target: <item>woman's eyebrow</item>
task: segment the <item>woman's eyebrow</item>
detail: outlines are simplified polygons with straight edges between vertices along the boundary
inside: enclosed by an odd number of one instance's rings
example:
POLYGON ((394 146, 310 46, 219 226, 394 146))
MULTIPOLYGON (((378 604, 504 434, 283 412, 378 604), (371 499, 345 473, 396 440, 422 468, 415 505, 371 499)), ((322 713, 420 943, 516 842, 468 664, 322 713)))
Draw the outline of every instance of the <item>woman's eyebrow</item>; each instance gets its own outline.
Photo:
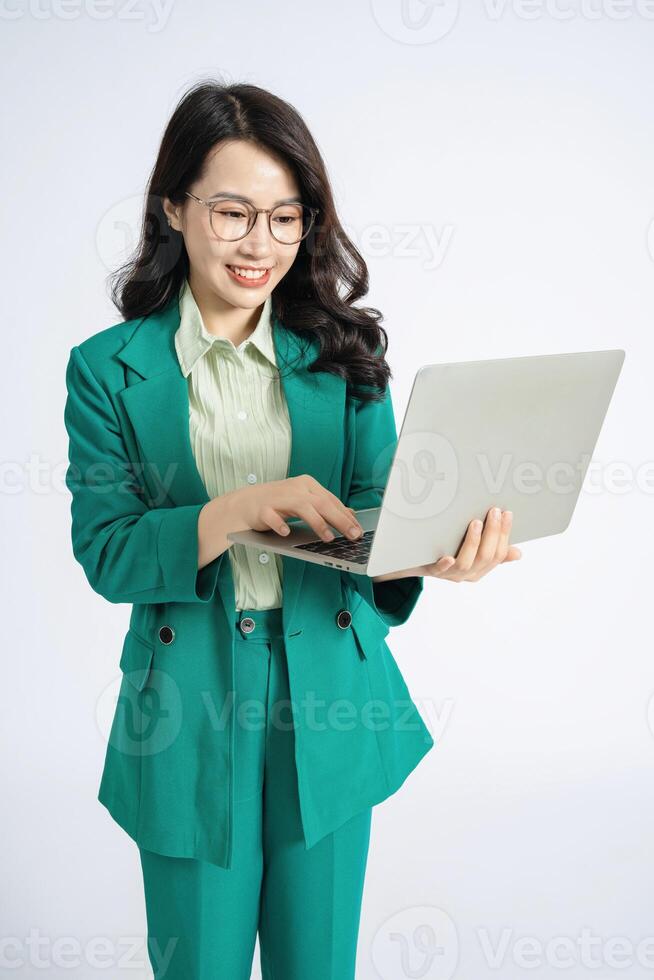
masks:
MULTIPOLYGON (((255 207, 254 202, 245 196, 229 192, 217 192, 207 199, 212 200, 216 198, 227 198, 233 200, 240 200, 248 203, 255 207)), ((296 203, 301 204, 301 199, 298 197, 292 197, 279 200, 275 202, 274 207, 284 204, 296 203)))

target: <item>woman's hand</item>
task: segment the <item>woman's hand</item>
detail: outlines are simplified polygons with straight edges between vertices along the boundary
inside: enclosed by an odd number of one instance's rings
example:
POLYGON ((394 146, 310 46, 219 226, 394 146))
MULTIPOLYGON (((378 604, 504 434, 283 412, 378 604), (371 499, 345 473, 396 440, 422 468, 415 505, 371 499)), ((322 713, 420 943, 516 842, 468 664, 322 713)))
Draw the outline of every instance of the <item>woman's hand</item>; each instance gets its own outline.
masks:
POLYGON ((237 523, 231 530, 251 529, 261 531, 273 530, 283 536, 290 532, 284 517, 299 517, 324 541, 332 541, 335 537, 332 527, 349 539, 355 540, 363 534, 363 529, 355 515, 355 511, 341 502, 338 497, 329 491, 310 475, 303 475, 241 488, 232 493, 232 513, 237 523))
POLYGON ((482 534, 482 522, 474 519, 468 527, 466 535, 455 557, 445 556, 433 563, 400 572, 373 577, 373 581, 381 581, 414 576, 424 576, 441 578, 457 582, 469 581, 476 582, 499 564, 520 559, 523 555, 519 548, 508 544, 512 521, 512 513, 508 510, 503 512, 496 508, 491 508, 486 516, 482 534))

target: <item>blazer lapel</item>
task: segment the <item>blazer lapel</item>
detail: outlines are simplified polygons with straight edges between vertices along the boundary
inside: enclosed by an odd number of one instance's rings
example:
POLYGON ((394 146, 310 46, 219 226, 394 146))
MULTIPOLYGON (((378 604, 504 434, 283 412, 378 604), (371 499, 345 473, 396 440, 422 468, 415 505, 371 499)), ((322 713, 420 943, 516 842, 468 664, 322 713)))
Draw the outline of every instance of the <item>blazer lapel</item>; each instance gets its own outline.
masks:
MULTIPOLYGON (((189 430, 188 382, 181 371, 174 344, 174 336, 180 322, 179 304, 176 299, 163 310, 143 319, 117 357, 138 375, 118 394, 134 431, 149 485, 155 486, 160 497, 155 504, 179 506, 206 502, 210 499, 194 459, 189 430)), ((311 349, 305 350, 300 339, 273 316, 272 325, 276 357, 291 424, 291 450, 287 479, 307 472, 333 493, 340 489, 340 461, 343 444, 346 384, 343 378, 324 372, 311 374, 308 367, 313 358, 311 349)), ((306 564, 303 560, 282 556, 285 629, 291 623, 306 564)), ((233 608, 228 608, 229 597, 220 589, 229 622, 233 619, 233 608)))

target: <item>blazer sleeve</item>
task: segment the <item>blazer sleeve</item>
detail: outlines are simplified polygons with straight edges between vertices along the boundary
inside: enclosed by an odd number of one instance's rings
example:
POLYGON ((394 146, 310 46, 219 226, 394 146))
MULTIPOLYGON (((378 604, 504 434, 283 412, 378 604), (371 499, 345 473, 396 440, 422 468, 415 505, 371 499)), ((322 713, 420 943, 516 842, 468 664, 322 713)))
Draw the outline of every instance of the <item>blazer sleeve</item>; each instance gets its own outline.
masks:
MULTIPOLYGON (((350 489, 345 505, 356 509, 361 509, 380 506, 384 487, 387 481, 397 441, 397 433, 390 389, 388 385, 383 400, 363 402, 355 398, 354 461, 350 489)), ((406 621, 413 610, 423 589, 425 577, 415 576, 380 582, 374 582, 370 576, 344 572, 348 582, 371 606, 380 617, 391 627, 401 625, 406 621)))
POLYGON ((111 603, 209 602, 214 595, 221 562, 227 551, 198 571, 198 516, 204 504, 154 508, 149 507, 135 478, 115 410, 108 394, 96 379, 79 347, 72 347, 66 372, 67 396, 63 420, 69 437, 69 463, 64 481, 71 493, 72 543, 74 557, 81 565, 92 588, 111 603))

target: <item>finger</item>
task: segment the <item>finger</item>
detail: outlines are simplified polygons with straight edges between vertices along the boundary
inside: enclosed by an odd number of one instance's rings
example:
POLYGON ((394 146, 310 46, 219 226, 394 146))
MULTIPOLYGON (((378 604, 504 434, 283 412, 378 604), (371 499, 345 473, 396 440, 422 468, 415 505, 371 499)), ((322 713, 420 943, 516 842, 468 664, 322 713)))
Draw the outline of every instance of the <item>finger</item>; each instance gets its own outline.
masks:
POLYGON ((329 541, 334 539, 333 527, 350 540, 357 540, 363 533, 363 529, 350 508, 343 505, 339 499, 322 488, 320 484, 308 476, 305 481, 305 488, 298 498, 297 493, 292 493, 280 500, 276 499, 276 509, 286 516, 299 516, 322 540, 329 541), (315 483, 315 490, 306 488, 309 483, 315 483), (355 534, 348 533, 353 526, 356 530, 355 534))
POLYGON ((512 511, 505 511, 501 513, 500 532, 496 551, 494 556, 493 563, 496 564, 503 562, 509 548, 509 539, 512 526, 512 511))
POLYGON ((284 536, 290 534, 290 528, 285 522, 281 514, 272 507, 268 505, 262 507, 259 514, 261 521, 265 524, 272 530, 284 536))
POLYGON ((314 505, 319 512, 323 517, 332 527, 337 529, 340 533, 351 540, 355 540, 362 535, 363 529, 357 519, 352 516, 351 509, 343 506, 337 497, 333 503, 328 499, 323 497, 317 501, 314 505), (355 533, 350 533, 353 528, 355 533))
MULTIPOLYGON (((279 494, 275 499, 275 507, 268 505, 262 508, 260 513, 261 519, 266 521, 271 527, 281 530, 275 522, 281 514, 282 518, 298 518, 303 521, 320 537, 327 541, 332 541, 334 536, 327 524, 309 500, 316 499, 303 491, 298 498, 297 492, 290 492, 285 494, 279 494)), ((281 520, 282 526, 288 526, 281 520)))
POLYGON ((309 492, 328 502, 334 510, 329 511, 319 507, 319 504, 314 504, 331 524, 349 537, 348 531, 351 526, 357 527, 362 534, 363 528, 360 523, 353 508, 349 507, 342 502, 339 497, 324 487, 317 481, 311 478, 313 484, 309 492), (342 520, 331 521, 329 519, 332 514, 342 514, 342 520))
POLYGON ((484 529, 474 563, 470 571, 479 574, 493 564, 500 538, 502 511, 496 507, 491 507, 486 516, 484 529))
POLYGON ((456 561, 453 556, 443 556, 438 561, 427 566, 427 573, 436 577, 446 577, 446 573, 455 565, 456 561))
POLYGON ((337 495, 333 494, 329 491, 324 491, 327 498, 337 510, 342 512, 348 528, 353 525, 359 527, 362 534, 364 530, 356 515, 356 511, 342 502, 337 495))
POLYGON ((510 546, 507 553, 506 557, 503 559, 503 563, 518 560, 522 558, 522 552, 515 546, 510 546))
POLYGON ((303 499, 302 503, 296 504, 295 511, 300 518, 313 529, 315 533, 325 541, 330 541, 334 539, 334 535, 328 523, 320 512, 315 508, 317 507, 303 499))
POLYGON ((476 556, 482 533, 482 522, 478 520, 472 520, 468 526, 464 539, 455 556, 455 564, 448 570, 451 572, 460 573, 464 573, 471 568, 476 556))

